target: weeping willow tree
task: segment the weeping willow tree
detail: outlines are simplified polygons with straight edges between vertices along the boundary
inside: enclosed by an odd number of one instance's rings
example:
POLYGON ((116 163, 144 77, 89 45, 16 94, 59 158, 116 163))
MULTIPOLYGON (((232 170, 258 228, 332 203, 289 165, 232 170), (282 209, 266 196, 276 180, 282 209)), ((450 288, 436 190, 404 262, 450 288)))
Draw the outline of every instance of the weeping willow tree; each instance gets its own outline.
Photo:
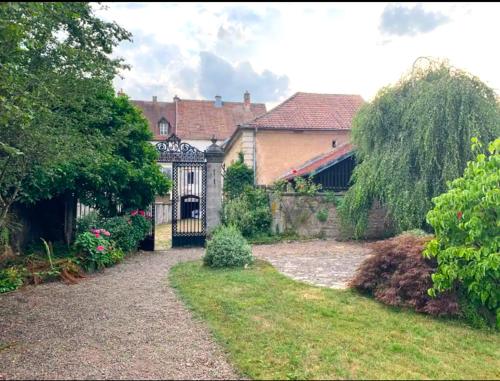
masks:
POLYGON ((472 159, 470 141, 473 136, 487 143, 500 135, 500 108, 494 91, 470 74, 452 67, 445 61, 438 61, 420 58, 415 63, 411 71, 395 85, 381 89, 373 101, 362 107, 353 122, 352 139, 357 148, 356 155, 358 163, 352 177, 352 186, 346 194, 340 211, 344 225, 352 230, 357 237, 362 236, 367 226, 368 213, 374 201, 378 201, 387 208, 387 213, 394 223, 396 232, 417 228, 425 228, 425 214, 432 208, 431 199, 445 191, 447 182, 461 176, 468 160, 472 159))

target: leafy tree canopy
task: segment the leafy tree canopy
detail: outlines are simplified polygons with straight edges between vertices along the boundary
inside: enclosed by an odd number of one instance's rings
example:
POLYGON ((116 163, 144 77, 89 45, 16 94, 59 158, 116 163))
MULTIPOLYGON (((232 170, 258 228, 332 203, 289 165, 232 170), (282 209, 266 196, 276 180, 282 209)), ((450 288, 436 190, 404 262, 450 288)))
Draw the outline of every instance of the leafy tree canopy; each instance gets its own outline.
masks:
POLYGON ((446 182, 461 176, 468 160, 473 158, 469 144, 472 137, 489 142, 499 135, 500 125, 500 110, 494 91, 472 75, 452 67, 447 62, 427 61, 428 65, 422 65, 423 60, 418 60, 409 74, 401 79, 396 85, 383 88, 372 102, 362 107, 353 122, 353 141, 357 148, 356 152, 358 163, 352 178, 353 184, 346 194, 341 210, 344 223, 353 227, 357 236, 361 235, 366 228, 368 212, 376 199, 387 207, 397 231, 425 227, 425 216, 432 206, 431 199, 446 190, 446 182))
POLYGON ((69 191, 109 213, 118 203, 138 207, 152 200, 155 193, 167 191, 168 184, 156 166, 154 150, 147 141, 151 138, 146 121, 125 97, 114 96, 112 80, 125 66, 121 60, 109 57, 114 47, 123 40, 130 40, 131 34, 114 23, 106 22, 95 16, 91 5, 85 2, 65 3, 11 3, 0 3, 0 149, 0 229, 4 224, 8 210, 14 202, 31 203, 69 191))

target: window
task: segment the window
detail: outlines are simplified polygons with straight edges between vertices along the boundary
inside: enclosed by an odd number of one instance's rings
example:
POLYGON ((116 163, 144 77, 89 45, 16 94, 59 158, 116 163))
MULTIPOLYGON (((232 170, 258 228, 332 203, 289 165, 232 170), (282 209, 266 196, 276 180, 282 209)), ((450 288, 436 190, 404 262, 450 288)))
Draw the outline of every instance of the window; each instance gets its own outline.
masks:
POLYGON ((194 172, 192 171, 187 173, 187 183, 190 184, 194 184, 194 172))
POLYGON ((332 148, 335 148, 336 146, 336 140, 333 140, 332 143, 332 148))
POLYGON ((159 122, 159 127, 160 135, 165 135, 165 136, 169 134, 169 125, 168 121, 164 118, 162 118, 159 122))

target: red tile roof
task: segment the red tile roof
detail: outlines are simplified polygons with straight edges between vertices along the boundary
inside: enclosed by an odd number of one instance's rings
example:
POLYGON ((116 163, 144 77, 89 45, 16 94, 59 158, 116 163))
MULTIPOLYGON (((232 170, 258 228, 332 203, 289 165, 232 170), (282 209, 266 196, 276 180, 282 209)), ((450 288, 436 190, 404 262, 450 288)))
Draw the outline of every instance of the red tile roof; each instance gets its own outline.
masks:
POLYGON ((322 94, 298 92, 284 102, 265 114, 244 125, 246 127, 290 129, 351 129, 352 120, 355 114, 364 102, 360 95, 328 94, 322 94))
POLYGON ((242 102, 223 102, 221 107, 214 107, 214 101, 184 100, 179 100, 177 106, 177 129, 176 134, 182 139, 209 139, 214 135, 219 141, 224 140, 231 136, 236 129, 237 125, 250 121, 266 112, 265 104, 251 104, 246 108, 242 102))
POLYGON ((280 178, 287 180, 291 179, 298 176, 302 176, 312 174, 319 172, 324 169, 352 155, 353 153, 353 144, 347 143, 340 146, 325 154, 316 157, 297 167, 292 169, 280 178))
POLYGON ((176 124, 176 120, 175 103, 171 102, 148 101, 132 100, 132 103, 142 110, 144 115, 148 120, 150 128, 154 136, 154 140, 161 140, 165 139, 165 135, 160 135, 159 127, 158 123, 163 116, 169 122, 172 133, 176 124))
POLYGON ((243 102, 226 102, 222 101, 222 107, 215 107, 214 101, 208 100, 177 100, 177 111, 175 102, 143 101, 133 100, 132 102, 142 110, 144 115, 149 121, 150 128, 154 135, 154 140, 164 140, 165 136, 160 135, 158 123, 163 116, 170 124, 172 132, 182 139, 200 139, 207 140, 211 139, 213 135, 219 140, 224 140, 231 136, 238 124, 242 124, 247 122, 266 112, 266 108, 265 104, 252 103, 246 108, 243 102))

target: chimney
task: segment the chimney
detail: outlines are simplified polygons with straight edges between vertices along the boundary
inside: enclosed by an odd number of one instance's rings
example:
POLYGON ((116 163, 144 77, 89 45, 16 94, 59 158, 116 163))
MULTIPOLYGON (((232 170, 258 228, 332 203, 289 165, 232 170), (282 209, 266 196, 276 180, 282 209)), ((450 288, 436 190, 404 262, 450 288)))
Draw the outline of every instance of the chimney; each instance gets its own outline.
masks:
POLYGON ((214 106, 217 108, 223 107, 222 106, 222 100, 220 95, 216 95, 215 98, 214 106))
POLYGON ((157 101, 157 96, 153 96, 152 99, 155 104, 157 101))
POLYGON ((176 102, 181 100, 180 99, 176 94, 173 99, 175 103, 176 102))
POLYGON ((250 99, 250 94, 247 89, 247 91, 244 94, 244 105, 245 109, 250 109, 251 100, 250 99))

